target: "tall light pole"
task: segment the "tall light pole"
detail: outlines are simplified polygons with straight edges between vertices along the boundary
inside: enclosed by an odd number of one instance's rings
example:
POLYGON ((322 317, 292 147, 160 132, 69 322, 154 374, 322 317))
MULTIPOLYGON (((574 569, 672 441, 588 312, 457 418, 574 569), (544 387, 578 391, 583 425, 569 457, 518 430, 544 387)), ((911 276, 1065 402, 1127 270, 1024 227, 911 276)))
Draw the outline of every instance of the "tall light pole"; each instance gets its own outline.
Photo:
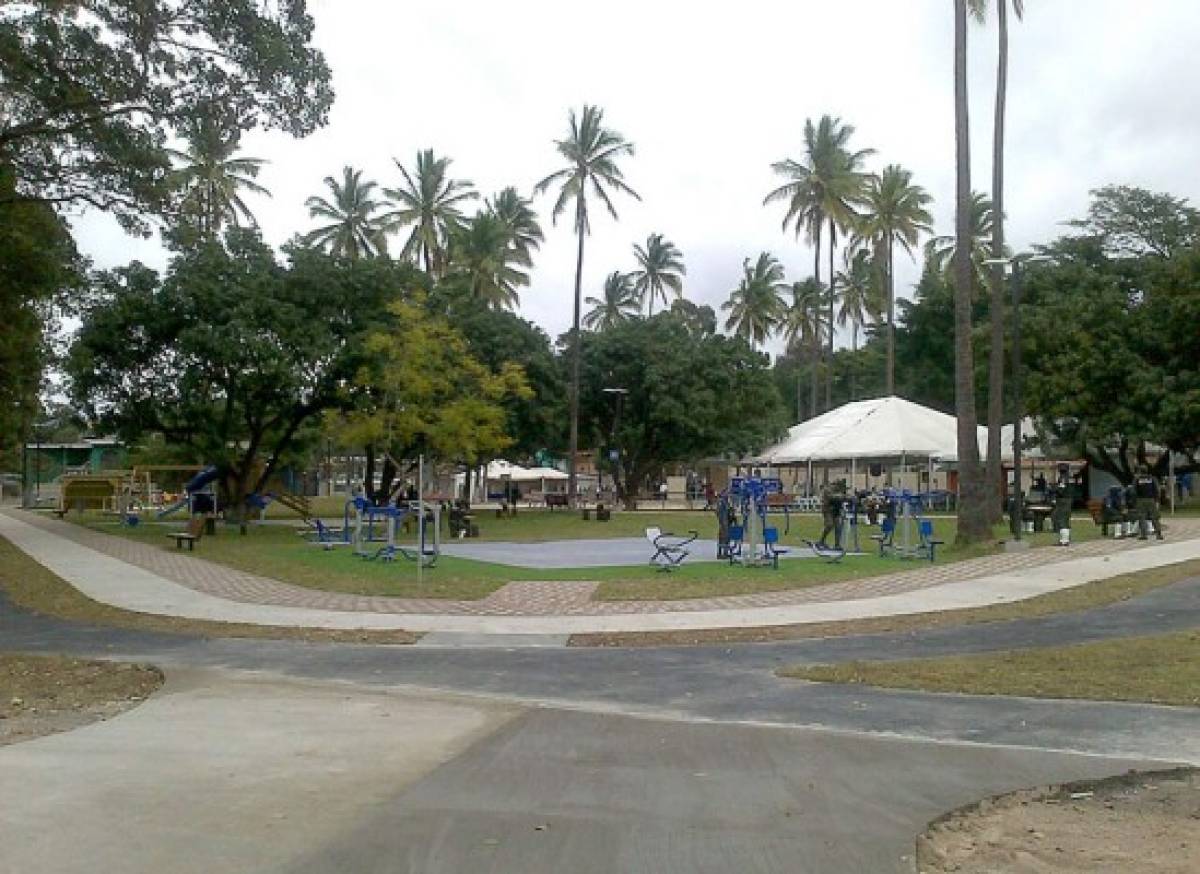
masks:
POLYGON ((624 399, 628 393, 628 389, 620 387, 606 387, 601 391, 611 397, 615 397, 615 409, 613 422, 610 432, 609 448, 610 458, 613 468, 614 499, 620 497, 617 493, 619 484, 617 474, 617 459, 612 459, 611 454, 614 450, 613 445, 618 428, 624 399))
POLYGON ((983 264, 1006 266, 1011 272, 1011 324, 1012 340, 1010 381, 1013 410, 1013 464, 1014 470, 1013 505, 1010 523, 1014 538, 1018 541, 1022 540, 1023 514, 1022 463, 1021 452, 1023 412, 1022 390, 1023 386, 1021 327, 1022 265, 1034 261, 1046 261, 1047 257, 1026 253, 1003 259, 986 259, 983 264))

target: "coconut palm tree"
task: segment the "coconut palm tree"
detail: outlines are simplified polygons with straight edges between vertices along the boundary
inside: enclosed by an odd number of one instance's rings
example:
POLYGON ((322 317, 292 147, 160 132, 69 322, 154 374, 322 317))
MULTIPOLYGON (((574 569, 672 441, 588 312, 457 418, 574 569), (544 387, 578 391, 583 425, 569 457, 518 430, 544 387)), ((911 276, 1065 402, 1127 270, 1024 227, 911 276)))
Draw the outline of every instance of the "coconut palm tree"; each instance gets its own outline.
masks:
POLYGON ((971 254, 973 246, 968 85, 967 72, 967 0, 954 0, 954 74, 956 173, 956 228, 954 252, 955 392, 959 481, 957 542, 964 544, 978 542, 990 534, 991 516, 986 507, 989 490, 982 479, 978 456, 977 421, 974 392, 974 364, 972 330, 973 272, 971 254))
MULTIPOLYGON (((844 268, 834 276, 833 291, 838 301, 837 324, 843 328, 848 322, 851 326, 852 352, 857 353, 857 339, 860 328, 868 322, 878 320, 883 308, 879 278, 880 273, 869 250, 861 248, 847 250, 844 254, 844 268)), ((851 400, 857 400, 856 374, 851 372, 851 400)), ((892 384, 888 383, 887 394, 894 394, 892 384)))
POLYGON ((722 310, 730 312, 725 327, 739 337, 747 339, 753 348, 765 342, 780 325, 787 311, 782 296, 785 287, 783 266, 767 252, 762 252, 752 265, 749 258, 745 259, 743 278, 728 300, 722 306, 722 310))
POLYGON ((652 234, 647 239, 645 247, 634 244, 634 254, 639 266, 632 274, 635 288, 642 302, 646 304, 648 316, 652 315, 655 298, 661 298, 664 308, 668 302, 668 289, 678 297, 682 296, 682 276, 686 274, 681 252, 675 244, 665 239, 662 234, 652 234))
POLYGON ((236 155, 240 137, 240 131, 224 129, 212 116, 202 115, 186 132, 186 150, 167 149, 168 154, 180 164, 170 174, 174 186, 183 192, 181 211, 186 218, 195 222, 201 238, 211 239, 217 236, 224 224, 239 226, 243 221, 252 226, 258 225, 241 194, 247 192, 270 197, 270 192, 255 181, 267 160, 236 155))
POLYGON ((335 256, 355 259, 386 253, 386 242, 380 219, 376 214, 383 204, 372 196, 377 183, 362 180, 362 171, 345 166, 341 183, 332 176, 327 176, 324 180, 332 195, 332 200, 317 196, 309 197, 306 202, 310 216, 330 222, 311 231, 302 238, 304 243, 324 250, 335 256))
MULTIPOLYGON (((784 317, 783 332, 789 348, 799 358, 807 358, 809 364, 810 382, 810 417, 816 415, 818 399, 819 373, 822 346, 828 335, 830 327, 826 307, 828 295, 827 289, 814 278, 791 284, 792 302, 784 317)), ((801 399, 802 392, 799 370, 797 376, 797 418, 803 418, 801 399)))
POLYGON ((384 189, 384 194, 397 208, 386 214, 383 221, 388 233, 411 225, 412 229, 401 251, 401 257, 423 266, 427 274, 437 279, 445 276, 446 252, 450 233, 462 224, 461 204, 479 197, 470 181, 453 179, 449 175, 450 157, 437 158, 431 148, 417 153, 415 165, 412 174, 397 160, 393 159, 404 179, 401 187, 384 189))
POLYGON ((583 326, 589 330, 605 331, 636 317, 640 309, 639 299, 631 275, 613 271, 605 280, 601 298, 589 296, 584 301, 593 307, 583 318, 583 326))
POLYGON ((932 199, 921 186, 912 183, 912 173, 897 165, 886 166, 881 174, 870 176, 863 197, 863 212, 856 228, 853 243, 871 245, 878 257, 878 267, 884 281, 887 317, 887 346, 885 380, 885 394, 892 395, 895 389, 895 330, 894 326, 895 306, 894 251, 896 243, 911 257, 921 235, 932 233, 932 217, 928 209, 932 199))
MULTIPOLYGON (((784 200, 788 205, 783 224, 784 230, 791 224, 797 236, 803 231, 814 248, 814 279, 819 283, 823 228, 827 229, 829 237, 828 256, 829 274, 832 279, 838 232, 847 232, 857 220, 856 206, 861 199, 868 175, 861 170, 864 160, 875 152, 871 148, 850 152, 849 141, 856 128, 826 114, 815 126, 810 118, 805 125, 805 155, 803 160, 786 159, 771 165, 774 172, 790 180, 769 193, 764 200, 765 204, 784 200)), ((825 404, 828 409, 832 404, 832 366, 827 371, 825 404)), ((828 357, 832 364, 834 336, 831 331, 828 340, 828 357)), ((831 323, 834 315, 831 308, 829 315, 831 323)))
POLYGON ((604 126, 602 108, 584 104, 581 113, 570 112, 568 137, 555 141, 556 150, 566 164, 535 185, 535 194, 543 193, 556 184, 560 186, 552 215, 555 224, 570 202, 574 204, 573 224, 578 240, 574 293, 572 360, 569 400, 570 415, 568 471, 568 495, 573 506, 576 498, 576 458, 578 450, 578 428, 580 365, 580 327, 584 239, 590 232, 589 193, 600 201, 615 220, 618 216, 611 196, 619 191, 640 200, 640 196, 626 183, 618 160, 634 153, 634 146, 615 131, 604 126))
MULTIPOLYGON (((973 192, 970 198, 967 215, 970 242, 968 268, 972 297, 978 297, 985 286, 987 271, 986 261, 991 257, 990 241, 993 227, 994 213, 992 202, 985 193, 973 192)), ((957 236, 944 235, 931 238, 925 245, 925 256, 934 268, 943 272, 948 282, 953 283, 956 262, 957 236)))
MULTIPOLYGON (((1001 460, 1001 423, 1003 412, 1005 330, 1004 326, 1005 286, 1003 265, 993 264, 989 274, 989 295, 990 343, 988 381, 988 435, 984 478, 993 492, 989 505, 992 521, 999 521, 1001 510, 999 487, 1002 475, 1001 460)), ((992 190, 993 216, 991 243, 991 258, 997 261, 1004 258, 1006 253, 1004 226, 1004 184, 1006 109, 1009 57, 1008 47, 1009 35, 1008 21, 1009 3, 1018 21, 1023 18, 1024 0, 999 0, 996 4, 998 24, 998 55, 993 131, 992 190)), ((969 0, 969 11, 981 23, 986 19, 988 0, 969 0)))
POLYGON ((448 259, 448 275, 450 279, 459 281, 472 297, 495 309, 514 309, 519 301, 518 287, 529 285, 530 276, 513 265, 519 264, 513 242, 513 232, 505 221, 488 211, 484 211, 450 231, 448 259))
POLYGON ((488 210, 508 227, 512 237, 512 247, 516 262, 525 267, 532 267, 532 254, 544 240, 544 235, 530 200, 521 196, 515 187, 510 186, 502 190, 487 203, 488 210))

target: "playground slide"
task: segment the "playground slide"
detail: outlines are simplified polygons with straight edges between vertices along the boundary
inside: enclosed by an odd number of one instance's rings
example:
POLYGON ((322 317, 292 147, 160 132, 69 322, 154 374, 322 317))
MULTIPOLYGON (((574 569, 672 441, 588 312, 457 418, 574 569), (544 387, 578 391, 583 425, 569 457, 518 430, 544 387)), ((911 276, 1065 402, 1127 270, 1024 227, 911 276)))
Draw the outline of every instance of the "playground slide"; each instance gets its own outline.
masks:
POLYGON ((203 469, 184 485, 185 496, 170 506, 165 508, 158 513, 158 518, 163 518, 189 506, 192 494, 204 488, 219 476, 218 467, 210 466, 203 469))

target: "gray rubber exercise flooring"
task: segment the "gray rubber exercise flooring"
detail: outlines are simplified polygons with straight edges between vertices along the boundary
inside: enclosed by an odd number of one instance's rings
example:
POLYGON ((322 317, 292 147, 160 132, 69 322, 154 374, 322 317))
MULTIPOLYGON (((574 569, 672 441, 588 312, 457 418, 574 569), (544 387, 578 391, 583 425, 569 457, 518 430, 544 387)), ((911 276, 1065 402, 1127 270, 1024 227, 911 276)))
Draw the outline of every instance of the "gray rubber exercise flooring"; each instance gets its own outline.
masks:
MULTIPOLYGON (((610 539, 588 539, 529 543, 507 542, 480 542, 470 543, 458 541, 442 544, 441 551, 447 555, 480 561, 534 569, 543 569, 645 565, 656 550, 645 538, 614 538, 610 539)), ((685 562, 716 561, 717 541, 700 539, 686 546, 690 553, 685 562)), ((786 559, 815 557, 808 549, 785 546, 790 551, 782 557, 786 559)))

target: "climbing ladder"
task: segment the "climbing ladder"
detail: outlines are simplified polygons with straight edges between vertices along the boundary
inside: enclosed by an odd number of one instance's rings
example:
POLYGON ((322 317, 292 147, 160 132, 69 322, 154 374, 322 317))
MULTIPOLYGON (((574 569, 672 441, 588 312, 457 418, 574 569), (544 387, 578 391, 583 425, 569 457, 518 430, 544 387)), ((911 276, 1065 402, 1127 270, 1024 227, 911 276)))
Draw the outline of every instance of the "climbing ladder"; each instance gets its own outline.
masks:
POLYGON ((309 523, 312 518, 311 501, 309 497, 282 490, 270 492, 269 496, 276 501, 299 515, 305 523, 309 523))

